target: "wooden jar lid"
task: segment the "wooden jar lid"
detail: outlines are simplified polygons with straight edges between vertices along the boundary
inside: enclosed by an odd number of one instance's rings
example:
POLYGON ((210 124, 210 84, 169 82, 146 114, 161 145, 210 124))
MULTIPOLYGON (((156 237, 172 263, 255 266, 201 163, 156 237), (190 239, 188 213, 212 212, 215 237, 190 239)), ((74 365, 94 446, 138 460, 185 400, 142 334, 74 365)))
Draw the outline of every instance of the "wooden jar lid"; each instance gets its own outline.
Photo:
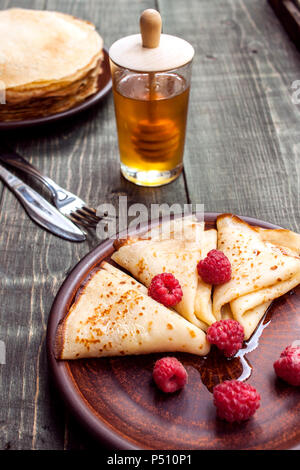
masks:
POLYGON ((194 55, 194 48, 186 41, 177 37, 165 34, 161 34, 161 19, 160 14, 156 10, 148 9, 143 12, 140 18, 140 24, 141 34, 132 35, 119 39, 110 47, 109 54, 111 60, 117 65, 127 69, 142 72, 153 72, 171 70, 184 66, 192 60, 194 55))

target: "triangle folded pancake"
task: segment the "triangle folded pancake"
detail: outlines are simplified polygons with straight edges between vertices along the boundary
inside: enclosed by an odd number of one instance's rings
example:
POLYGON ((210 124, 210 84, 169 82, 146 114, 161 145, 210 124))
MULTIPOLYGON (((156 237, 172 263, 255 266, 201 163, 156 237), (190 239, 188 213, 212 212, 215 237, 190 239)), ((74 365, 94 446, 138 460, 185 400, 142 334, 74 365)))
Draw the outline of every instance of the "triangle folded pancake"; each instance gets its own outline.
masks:
POLYGON ((272 243, 279 246, 287 252, 290 250, 290 254, 293 255, 300 256, 300 234, 291 231, 286 229, 265 229, 258 227, 254 227, 264 241, 272 243))
POLYGON ((230 214, 223 214, 217 218, 218 240, 218 249, 224 252, 231 262, 232 270, 232 277, 229 282, 215 287, 213 297, 213 314, 217 320, 230 317, 235 319, 243 325, 245 330, 245 339, 249 338, 257 326, 272 301, 289 291, 300 283, 300 236, 287 230, 275 230, 253 227, 237 217, 230 214))
POLYGON ((174 306, 175 310, 192 323, 205 331, 209 325, 215 321, 212 311, 211 292, 212 286, 203 283, 197 272, 197 265, 200 259, 204 258, 210 250, 216 248, 217 234, 215 229, 204 231, 204 223, 197 221, 192 215, 163 224, 151 230, 141 238, 129 238, 116 241, 115 246, 117 250, 112 256, 113 260, 128 271, 148 288, 153 277, 164 272, 172 273, 179 282, 183 292, 183 297, 180 303, 174 306))
POLYGON ((99 270, 92 275, 75 301, 70 310, 57 329, 55 349, 57 359, 70 359, 141 354, 164 352, 186 352, 202 356, 209 352, 209 346, 205 334, 202 330, 191 324, 175 312, 165 307, 148 296, 145 287, 126 274, 104 261, 99 270))

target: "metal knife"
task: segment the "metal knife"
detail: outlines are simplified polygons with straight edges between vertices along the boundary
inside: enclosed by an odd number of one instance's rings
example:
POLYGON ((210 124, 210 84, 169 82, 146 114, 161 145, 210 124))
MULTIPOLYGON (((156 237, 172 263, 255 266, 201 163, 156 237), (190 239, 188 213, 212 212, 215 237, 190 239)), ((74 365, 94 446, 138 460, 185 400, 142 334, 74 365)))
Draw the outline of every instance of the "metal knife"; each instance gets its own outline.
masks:
POLYGON ((29 186, 10 172, 0 165, 0 177, 18 198, 28 214, 34 221, 54 234, 70 241, 82 241, 86 240, 86 235, 74 224, 39 194, 29 186))

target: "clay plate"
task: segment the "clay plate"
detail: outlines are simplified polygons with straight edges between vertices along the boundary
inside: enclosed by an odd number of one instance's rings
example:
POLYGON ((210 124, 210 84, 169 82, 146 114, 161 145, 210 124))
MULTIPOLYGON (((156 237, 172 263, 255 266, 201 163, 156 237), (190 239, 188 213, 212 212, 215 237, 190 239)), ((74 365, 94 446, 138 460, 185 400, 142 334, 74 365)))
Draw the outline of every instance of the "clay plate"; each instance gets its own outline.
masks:
POLYGON ((47 116, 37 118, 18 121, 0 122, 0 131, 25 128, 40 125, 53 123, 59 120, 70 117, 88 109, 101 101, 112 89, 112 83, 110 70, 109 57, 107 50, 103 48, 104 58, 102 64, 103 72, 100 74, 98 84, 98 89, 96 93, 90 96, 85 100, 79 104, 65 111, 47 116))
MULTIPOLYGON (((183 390, 169 396, 159 391, 152 381, 152 369, 155 361, 165 354, 67 361, 56 361, 53 352, 53 344, 57 325, 69 309, 78 290, 92 270, 104 259, 109 260, 113 250, 112 241, 106 241, 91 252, 74 268, 61 287, 52 307, 49 319, 47 335, 47 350, 50 369, 57 386, 67 405, 84 427, 105 445, 115 449, 186 449, 300 449, 300 389, 289 385, 277 379, 273 371, 273 363, 285 346, 300 338, 300 287, 285 295, 272 304, 265 317, 239 357, 228 361, 213 348, 207 359, 188 354, 173 353, 182 362, 188 371, 189 381, 183 390), (260 392, 262 400, 261 406, 253 418, 242 424, 230 424, 216 418, 211 391, 214 385, 223 380, 242 376, 260 392)), ((279 228, 258 220, 242 217, 248 223, 266 228, 279 228)), ((206 213, 205 218, 207 228, 215 227, 216 213, 206 213)))

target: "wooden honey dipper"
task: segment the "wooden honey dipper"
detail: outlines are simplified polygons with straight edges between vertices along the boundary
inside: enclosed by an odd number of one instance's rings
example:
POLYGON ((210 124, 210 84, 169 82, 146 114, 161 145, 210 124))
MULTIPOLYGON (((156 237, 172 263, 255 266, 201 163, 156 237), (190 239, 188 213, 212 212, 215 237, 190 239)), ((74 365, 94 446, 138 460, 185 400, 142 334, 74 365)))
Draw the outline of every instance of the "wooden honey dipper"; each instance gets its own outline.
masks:
MULTIPOLYGON (((149 72, 149 119, 141 120, 133 131, 131 139, 138 154, 146 159, 153 160, 166 160, 172 157, 178 147, 180 139, 180 134, 178 128, 171 119, 160 119, 156 116, 155 109, 152 105, 154 101, 160 98, 156 91, 156 83, 155 72, 149 72)), ((161 17, 158 11, 151 9, 147 9, 142 14, 140 18, 140 27, 142 39, 142 46, 145 48, 155 48, 159 47, 162 23, 161 17)))
POLYGON ((159 119, 155 120, 141 120, 132 133, 131 139, 134 145, 136 152, 144 158, 151 160, 161 160, 163 161, 171 158, 178 147, 180 139, 180 134, 176 125, 170 119, 159 119))

